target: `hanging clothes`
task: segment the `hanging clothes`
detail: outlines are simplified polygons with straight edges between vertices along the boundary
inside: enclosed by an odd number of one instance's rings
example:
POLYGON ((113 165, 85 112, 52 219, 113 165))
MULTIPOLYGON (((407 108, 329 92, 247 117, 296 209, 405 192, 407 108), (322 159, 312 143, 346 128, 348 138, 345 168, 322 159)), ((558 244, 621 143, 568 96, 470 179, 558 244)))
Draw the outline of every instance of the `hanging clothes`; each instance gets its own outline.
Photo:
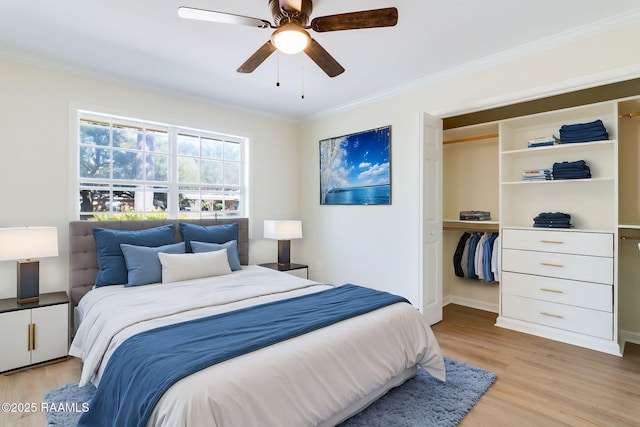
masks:
POLYGON ((476 279, 488 282, 494 282, 499 280, 499 249, 495 242, 499 240, 499 234, 486 232, 464 232, 457 243, 453 258, 454 272, 456 276, 476 279))
POLYGON ((500 254, 501 244, 501 240, 500 236, 496 233, 497 235, 495 239, 493 244, 491 264, 491 269, 494 279, 494 281, 499 282, 500 280, 501 263, 500 254))
POLYGON ((477 246, 475 262, 475 274, 479 280, 484 280, 485 278, 483 266, 483 262, 485 254, 485 247, 484 243, 486 242, 488 236, 486 233, 482 233, 478 241, 477 246))
POLYGON ((469 250, 467 262, 468 270, 468 277, 478 279, 478 276, 476 275, 475 264, 476 257, 477 245, 480 239, 480 233, 475 233, 471 236, 470 241, 469 250))
POLYGON ((468 277, 468 262, 467 264, 469 250, 471 233, 470 235, 469 233, 469 238, 467 238, 465 244, 464 243, 464 248, 460 262, 462 271, 463 273, 463 277, 468 277))
POLYGON ((484 248, 483 267, 483 271, 484 281, 491 282, 495 280, 495 278, 491 268, 493 256, 493 249, 494 243, 497 237, 498 237, 498 233, 493 233, 488 236, 484 243, 484 248))
POLYGON ((460 239, 457 246, 454 254, 453 259, 454 272, 456 276, 460 277, 464 277, 464 274, 461 263, 466 242, 471 237, 471 233, 465 232, 460 239))

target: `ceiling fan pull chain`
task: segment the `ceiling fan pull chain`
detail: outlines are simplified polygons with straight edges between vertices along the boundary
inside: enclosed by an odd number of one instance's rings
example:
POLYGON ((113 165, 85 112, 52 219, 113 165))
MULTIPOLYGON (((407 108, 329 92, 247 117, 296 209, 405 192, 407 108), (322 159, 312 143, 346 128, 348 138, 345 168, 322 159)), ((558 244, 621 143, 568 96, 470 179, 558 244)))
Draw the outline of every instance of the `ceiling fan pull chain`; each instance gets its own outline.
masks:
POLYGON ((301 99, 305 99, 304 88, 304 64, 302 64, 302 79, 301 90, 302 94, 301 95, 301 99))
POLYGON ((277 79, 276 86, 279 87, 280 87, 280 52, 278 51, 276 51, 277 55, 277 79))

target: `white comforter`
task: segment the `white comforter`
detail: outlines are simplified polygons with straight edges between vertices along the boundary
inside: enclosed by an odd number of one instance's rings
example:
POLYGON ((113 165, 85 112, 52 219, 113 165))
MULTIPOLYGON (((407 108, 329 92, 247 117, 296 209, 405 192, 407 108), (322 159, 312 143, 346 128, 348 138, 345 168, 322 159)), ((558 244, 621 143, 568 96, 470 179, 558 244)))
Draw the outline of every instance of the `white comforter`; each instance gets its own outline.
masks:
MULTIPOLYGON (((355 402, 374 391, 411 366, 418 364, 436 377, 444 380, 444 362, 436 339, 420 313, 409 304, 399 303, 218 364, 183 379, 170 388, 157 405, 149 422, 150 426, 314 426, 322 423, 355 402)), ((79 304, 82 320, 69 353, 84 360, 80 384, 92 383, 99 385, 101 375, 112 353, 124 340, 137 333, 160 326, 275 300, 321 291, 329 286, 257 266, 246 266, 241 270, 228 275, 182 282, 127 288, 116 286, 98 288, 88 293, 79 304)))

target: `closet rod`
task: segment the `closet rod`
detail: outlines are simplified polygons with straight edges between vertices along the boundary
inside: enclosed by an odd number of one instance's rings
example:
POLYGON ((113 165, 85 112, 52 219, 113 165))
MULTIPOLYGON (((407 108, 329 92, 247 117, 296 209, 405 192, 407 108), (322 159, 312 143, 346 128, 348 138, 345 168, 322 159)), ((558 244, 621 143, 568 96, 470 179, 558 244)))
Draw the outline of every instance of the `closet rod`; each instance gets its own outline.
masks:
POLYGON ((633 113, 624 114, 620 114, 619 117, 620 118, 630 118, 638 116, 640 116, 640 112, 631 112, 633 113))
POLYGON ((622 235, 618 237, 620 238, 618 239, 623 240, 640 240, 640 237, 630 236, 626 236, 622 235))
POLYGON ((498 138, 499 134, 494 134, 482 135, 470 137, 443 141, 443 144, 451 144, 464 142, 468 142, 480 140, 498 138))
POLYGON ((499 228, 490 228, 482 229, 466 227, 459 227, 443 226, 443 230, 448 231, 458 231, 479 232, 499 232, 499 228))

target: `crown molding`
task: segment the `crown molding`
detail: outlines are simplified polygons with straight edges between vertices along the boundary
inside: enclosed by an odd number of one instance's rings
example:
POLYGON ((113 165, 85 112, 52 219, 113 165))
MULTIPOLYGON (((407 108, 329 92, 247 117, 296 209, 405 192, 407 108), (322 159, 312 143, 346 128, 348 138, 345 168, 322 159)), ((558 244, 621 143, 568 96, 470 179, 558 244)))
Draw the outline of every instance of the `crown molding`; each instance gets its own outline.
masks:
MULTIPOLYGON (((640 23, 640 7, 634 11, 618 15, 575 29, 558 34, 486 57, 438 72, 410 82, 405 83, 367 97, 323 111, 305 118, 304 122, 328 116, 385 100, 417 90, 423 89, 438 83, 471 74, 501 64, 531 55, 567 45, 575 42, 640 23)), ((504 99, 497 99, 484 100, 473 106, 465 104, 468 112, 482 108, 489 108, 533 97, 535 93, 539 97, 572 89, 590 87, 601 84, 627 79, 636 74, 634 70, 625 71, 620 76, 621 70, 604 71, 603 76, 589 76, 585 78, 578 78, 583 82, 559 82, 556 89, 547 89, 544 94, 540 96, 540 88, 524 91, 532 93, 517 94, 504 99)), ((442 111, 435 111, 428 113, 437 117, 458 114, 465 112, 461 107, 454 106, 442 111)))

